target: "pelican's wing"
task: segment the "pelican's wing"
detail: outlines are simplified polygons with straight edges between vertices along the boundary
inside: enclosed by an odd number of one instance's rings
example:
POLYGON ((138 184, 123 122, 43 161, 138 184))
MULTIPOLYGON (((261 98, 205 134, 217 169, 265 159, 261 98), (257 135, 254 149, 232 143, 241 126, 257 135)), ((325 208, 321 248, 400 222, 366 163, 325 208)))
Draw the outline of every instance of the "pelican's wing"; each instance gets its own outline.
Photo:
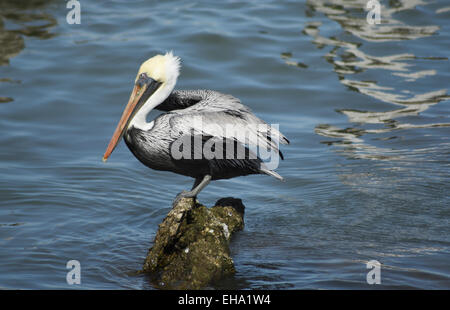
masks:
POLYGON ((162 111, 166 111, 166 112, 175 110, 184 109, 192 106, 196 104, 205 99, 207 91, 201 90, 176 90, 171 93, 166 100, 156 107, 156 109, 162 111))
POLYGON ((172 111, 170 120, 169 121, 172 132, 177 136, 181 133, 188 134, 200 134, 237 141, 245 145, 256 147, 262 147, 279 152, 278 143, 288 144, 289 142, 279 131, 254 115, 249 108, 241 104, 239 100, 231 96, 211 91, 206 91, 207 93, 203 95, 203 99, 188 108, 172 111))

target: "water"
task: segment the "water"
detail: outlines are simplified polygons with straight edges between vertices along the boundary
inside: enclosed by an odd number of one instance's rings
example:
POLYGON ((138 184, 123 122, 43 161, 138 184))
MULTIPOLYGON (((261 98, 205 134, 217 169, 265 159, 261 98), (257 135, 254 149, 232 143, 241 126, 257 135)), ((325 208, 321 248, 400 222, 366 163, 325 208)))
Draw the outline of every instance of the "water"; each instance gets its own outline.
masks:
POLYGON ((365 1, 173 1, 81 1, 81 25, 68 25, 66 1, 0 1, 0 288, 49 289, 74 288, 66 284, 66 262, 75 258, 81 262, 82 289, 153 289, 146 275, 137 275, 160 222, 165 216, 176 193, 191 186, 193 180, 167 172, 151 171, 138 162, 122 142, 106 164, 100 160, 130 93, 139 64, 154 54, 172 50, 184 60, 178 89, 213 89, 236 96, 269 123, 278 124, 292 144, 283 148, 285 159, 277 170, 287 181, 283 183, 262 175, 212 182, 198 200, 210 206, 220 197, 232 196, 244 199, 246 227, 232 241, 232 253, 237 271, 234 277, 216 284, 215 288, 272 289, 374 289, 366 283, 366 262, 375 259, 381 263, 381 288, 450 288, 450 222, 449 197, 450 147, 449 88, 450 6, 446 0, 429 1, 413 0, 381 1, 382 25, 370 26, 366 23, 365 1))

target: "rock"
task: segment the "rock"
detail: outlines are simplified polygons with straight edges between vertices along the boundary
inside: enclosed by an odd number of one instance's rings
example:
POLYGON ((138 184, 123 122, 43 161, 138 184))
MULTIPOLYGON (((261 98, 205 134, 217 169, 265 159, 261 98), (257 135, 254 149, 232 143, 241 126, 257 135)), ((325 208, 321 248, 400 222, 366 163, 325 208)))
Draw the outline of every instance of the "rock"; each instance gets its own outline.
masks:
POLYGON ((230 256, 229 243, 234 232, 244 229, 244 206, 241 200, 229 197, 218 200, 214 207, 209 208, 197 203, 192 198, 183 198, 168 214, 160 225, 155 238, 153 246, 149 251, 143 267, 143 272, 150 274, 153 283, 157 288, 178 289, 201 289, 222 278, 231 275, 235 272, 233 260, 230 256))

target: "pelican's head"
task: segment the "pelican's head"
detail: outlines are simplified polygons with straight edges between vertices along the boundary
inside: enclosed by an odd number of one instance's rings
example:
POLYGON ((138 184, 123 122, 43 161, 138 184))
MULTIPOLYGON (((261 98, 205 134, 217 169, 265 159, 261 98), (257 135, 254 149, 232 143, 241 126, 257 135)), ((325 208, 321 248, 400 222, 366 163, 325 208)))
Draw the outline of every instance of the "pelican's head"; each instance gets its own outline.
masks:
POLYGON ((164 55, 157 55, 143 62, 139 69, 136 79, 137 83, 141 75, 145 75, 150 78, 160 83, 175 84, 179 74, 180 63, 180 59, 172 54, 172 52, 169 52, 164 55))
POLYGON ((131 123, 146 123, 146 115, 153 109, 164 101, 171 93, 176 83, 179 73, 180 63, 180 59, 172 54, 172 52, 169 52, 164 55, 157 55, 147 60, 141 65, 135 80, 134 86, 130 98, 103 157, 103 161, 106 161, 131 123))

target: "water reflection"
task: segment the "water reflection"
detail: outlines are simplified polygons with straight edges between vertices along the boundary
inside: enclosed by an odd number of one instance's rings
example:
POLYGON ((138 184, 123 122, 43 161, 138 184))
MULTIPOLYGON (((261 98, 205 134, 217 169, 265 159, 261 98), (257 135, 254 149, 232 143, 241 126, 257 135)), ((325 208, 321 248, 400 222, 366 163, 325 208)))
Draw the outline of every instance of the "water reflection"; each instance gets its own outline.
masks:
POLYGON ((426 2, 419 0, 393 0, 389 1, 389 7, 380 1, 381 17, 381 24, 374 27, 367 23, 365 7, 368 0, 345 1, 347 0, 307 0, 310 11, 323 13, 329 18, 339 23, 341 27, 355 36, 366 41, 379 42, 397 40, 409 40, 429 36, 435 33, 440 28, 434 25, 418 26, 407 25, 400 21, 394 19, 393 15, 402 11, 414 9, 417 5, 426 5, 426 2))
POLYGON ((305 64, 301 62, 291 60, 293 55, 291 52, 283 52, 285 53, 281 53, 281 57, 285 62, 288 65, 303 68, 308 68, 308 65, 305 64))
MULTIPOLYGON (((336 111, 345 115, 351 123, 358 124, 358 127, 344 129, 328 124, 320 124, 314 129, 317 134, 338 140, 323 142, 328 144, 345 146, 346 155, 353 158, 386 159, 392 160, 404 158, 389 149, 369 144, 365 135, 385 133, 401 129, 433 128, 450 126, 450 123, 409 124, 400 122, 403 117, 415 116, 442 101, 450 99, 445 88, 420 93, 416 91, 416 81, 421 82, 440 73, 434 69, 417 69, 417 61, 426 59, 410 53, 403 53, 380 56, 368 54, 367 50, 378 50, 389 42, 422 39, 436 34, 439 29, 438 25, 409 25, 403 21, 394 19, 394 14, 404 11, 413 10, 419 5, 424 5, 428 3, 418 0, 389 1, 389 6, 381 4, 381 25, 370 26, 366 21, 365 0, 352 1, 338 0, 329 1, 321 0, 307 1, 308 16, 313 17, 319 12, 340 25, 344 33, 340 33, 338 38, 334 35, 327 37, 320 35, 320 27, 324 28, 321 22, 315 21, 309 22, 302 32, 311 37, 315 45, 320 49, 327 47, 332 48, 324 57, 332 65, 341 83, 351 90, 400 108, 383 111, 375 111, 348 109, 340 109, 336 111), (378 124, 382 128, 366 128, 368 124, 378 124), (387 85, 374 80, 374 76, 380 81, 390 81, 387 85)), ((447 62, 448 58, 436 57, 426 57, 427 61, 447 62)), ((396 50, 394 47, 386 50, 396 50)), ((391 139, 396 137, 386 137, 391 139)))
MULTIPOLYGON (((51 33, 50 29, 57 24, 56 19, 44 11, 40 11, 53 1, 46 1, 30 0, 24 1, 20 0, 14 1, 0 0, 0 66, 9 65, 9 60, 19 54, 25 47, 24 36, 35 37, 42 39, 47 39, 52 37, 56 34, 51 33), (8 27, 5 26, 7 22, 8 27)), ((5 103, 13 101, 12 97, 0 96, 0 103, 5 103)), ((16 83, 16 81, 6 78, 0 76, 0 83, 16 83)))

